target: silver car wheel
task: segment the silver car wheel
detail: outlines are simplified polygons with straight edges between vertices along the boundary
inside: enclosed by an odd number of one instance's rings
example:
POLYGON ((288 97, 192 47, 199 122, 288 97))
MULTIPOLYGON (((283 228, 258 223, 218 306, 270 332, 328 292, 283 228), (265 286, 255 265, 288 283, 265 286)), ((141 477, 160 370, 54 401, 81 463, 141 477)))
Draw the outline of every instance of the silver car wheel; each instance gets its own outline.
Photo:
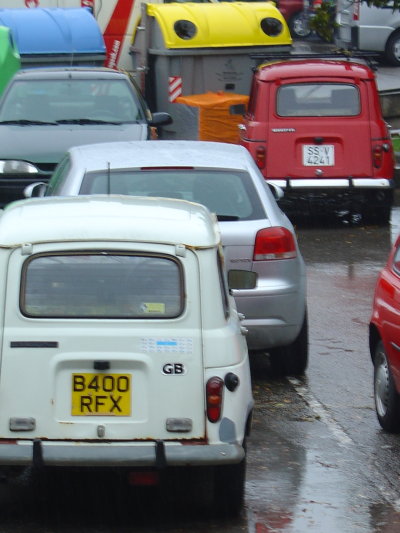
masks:
POLYGON ((374 390, 376 409, 377 412, 380 417, 384 417, 386 415, 388 406, 390 386, 390 378, 387 360, 383 348, 378 352, 375 365, 374 390))

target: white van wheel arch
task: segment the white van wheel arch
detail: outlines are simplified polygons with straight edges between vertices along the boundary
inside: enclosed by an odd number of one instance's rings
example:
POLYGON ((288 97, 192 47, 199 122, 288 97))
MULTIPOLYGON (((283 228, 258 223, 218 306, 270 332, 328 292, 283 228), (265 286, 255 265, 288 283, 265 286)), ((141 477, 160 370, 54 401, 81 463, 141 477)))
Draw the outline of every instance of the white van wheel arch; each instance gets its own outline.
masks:
POLYGON ((385 58, 391 65, 396 66, 400 66, 400 31, 398 30, 393 32, 389 38, 386 44, 385 51, 385 58))

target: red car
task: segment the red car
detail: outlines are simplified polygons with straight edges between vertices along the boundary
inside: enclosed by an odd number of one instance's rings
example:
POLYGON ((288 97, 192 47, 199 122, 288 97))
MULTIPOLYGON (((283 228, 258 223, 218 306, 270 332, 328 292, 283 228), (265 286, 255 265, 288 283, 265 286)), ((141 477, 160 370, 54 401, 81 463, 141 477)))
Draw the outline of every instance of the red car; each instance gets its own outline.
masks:
POLYGON ((302 215, 311 207, 315 214, 326 214, 329 210, 361 214, 364 223, 387 224, 390 219, 394 182, 394 154, 388 127, 382 115, 374 71, 365 64, 343 59, 299 58, 260 64, 253 75, 248 108, 239 127, 241 144, 249 150, 265 179, 285 190, 285 195, 281 204, 282 209, 302 215))
POLYGON ((372 314, 369 329, 369 344, 371 357, 374 365, 374 395, 376 411, 379 422, 383 429, 392 432, 400 432, 400 234, 393 247, 386 265, 379 274, 375 290, 372 314))

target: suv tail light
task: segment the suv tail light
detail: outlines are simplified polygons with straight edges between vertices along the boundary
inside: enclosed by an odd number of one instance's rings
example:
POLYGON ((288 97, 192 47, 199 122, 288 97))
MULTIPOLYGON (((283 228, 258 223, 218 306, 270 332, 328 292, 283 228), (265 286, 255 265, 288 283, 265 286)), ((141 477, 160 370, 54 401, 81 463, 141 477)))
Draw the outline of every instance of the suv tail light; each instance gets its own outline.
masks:
POLYGON ((382 166, 383 160, 383 153, 384 151, 382 145, 378 145, 373 148, 373 165, 375 168, 379 168, 382 166))
POLYGON ((255 161, 258 167, 258 168, 262 169, 265 168, 266 160, 266 150, 264 146, 259 146, 256 148, 255 155, 255 161))
POLYGON ((209 421, 215 423, 220 419, 222 410, 223 393, 224 383, 222 379, 218 377, 214 376, 207 381, 206 388, 206 396, 207 416, 209 421))
POLYGON ((271 228, 266 228, 259 231, 256 236, 253 259, 255 261, 284 259, 295 258, 297 255, 295 239, 291 231, 283 227, 275 227, 271 228))
POLYGON ((358 21, 359 20, 360 10, 359 2, 354 2, 354 4, 352 4, 353 14, 353 19, 354 21, 358 21))

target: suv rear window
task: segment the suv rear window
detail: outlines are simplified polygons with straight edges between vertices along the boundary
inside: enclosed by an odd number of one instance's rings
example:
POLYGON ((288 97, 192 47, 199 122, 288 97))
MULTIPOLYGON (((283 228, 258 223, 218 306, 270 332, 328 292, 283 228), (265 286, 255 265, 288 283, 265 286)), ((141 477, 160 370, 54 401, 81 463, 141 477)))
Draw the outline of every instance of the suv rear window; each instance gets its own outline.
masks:
POLYGON ((99 251, 83 253, 44 254, 31 257, 24 265, 20 296, 20 307, 24 315, 31 317, 72 318, 169 318, 178 316, 183 311, 183 273, 180 264, 173 258, 161 255, 136 255, 120 252, 99 251))
POLYGON ((312 117, 335 116, 354 116, 360 114, 360 98, 358 88, 350 84, 303 83, 297 84, 286 85, 279 88, 277 94, 277 113, 281 116, 307 116, 312 117))

